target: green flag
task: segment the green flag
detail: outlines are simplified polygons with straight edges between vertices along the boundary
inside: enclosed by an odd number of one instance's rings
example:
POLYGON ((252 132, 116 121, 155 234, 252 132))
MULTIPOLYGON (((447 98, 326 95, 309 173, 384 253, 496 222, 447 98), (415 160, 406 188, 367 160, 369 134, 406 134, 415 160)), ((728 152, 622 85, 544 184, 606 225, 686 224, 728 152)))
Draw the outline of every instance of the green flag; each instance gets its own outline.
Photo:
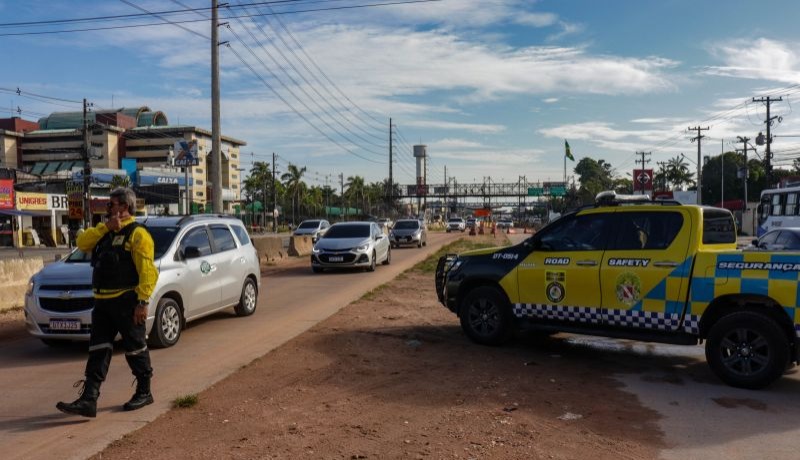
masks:
POLYGON ((575 161, 573 155, 572 155, 570 147, 567 141, 565 140, 565 157, 572 161, 575 161))

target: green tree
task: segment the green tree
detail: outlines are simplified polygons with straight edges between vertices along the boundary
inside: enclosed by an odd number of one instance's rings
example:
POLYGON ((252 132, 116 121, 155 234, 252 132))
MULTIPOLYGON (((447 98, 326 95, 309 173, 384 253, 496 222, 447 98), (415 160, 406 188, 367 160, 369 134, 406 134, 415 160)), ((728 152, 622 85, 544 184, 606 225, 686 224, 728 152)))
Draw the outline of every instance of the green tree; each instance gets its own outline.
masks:
POLYGON ((695 184, 693 173, 690 172, 688 164, 684 158, 680 155, 668 160, 666 165, 665 172, 666 179, 669 184, 671 184, 674 190, 683 190, 683 186, 691 186, 695 184))
POLYGON ((347 177, 347 181, 345 184, 346 189, 344 194, 349 207, 352 206, 364 208, 365 182, 363 177, 357 175, 347 177))
POLYGON ((702 169, 702 199, 704 204, 719 205, 723 198, 727 201, 735 199, 742 199, 744 186, 742 180, 738 178, 738 172, 742 164, 743 158, 735 152, 726 152, 709 159, 702 169))
POLYGON ((130 176, 113 175, 111 179, 110 184, 111 189, 123 187, 131 187, 131 181, 130 176))
POLYGON ((244 181, 243 189, 250 202, 254 217, 257 209, 260 209, 260 219, 256 218, 252 219, 254 224, 260 220, 261 225, 266 225, 267 219, 267 214, 271 211, 273 203, 272 204, 273 175, 269 163, 256 161, 250 169, 249 175, 244 181), (257 200, 260 204, 260 206, 255 205, 257 200))
POLYGON ((603 159, 597 160, 587 157, 585 157, 578 162, 574 169, 580 183, 580 187, 577 192, 577 200, 584 204, 593 203, 595 197, 599 192, 614 189, 615 183, 612 166, 603 159))
POLYGON ((289 164, 286 172, 281 175, 281 178, 292 201, 292 223, 296 223, 297 207, 300 202, 301 195, 305 190, 305 183, 301 180, 307 169, 306 167, 299 168, 293 164, 289 164))

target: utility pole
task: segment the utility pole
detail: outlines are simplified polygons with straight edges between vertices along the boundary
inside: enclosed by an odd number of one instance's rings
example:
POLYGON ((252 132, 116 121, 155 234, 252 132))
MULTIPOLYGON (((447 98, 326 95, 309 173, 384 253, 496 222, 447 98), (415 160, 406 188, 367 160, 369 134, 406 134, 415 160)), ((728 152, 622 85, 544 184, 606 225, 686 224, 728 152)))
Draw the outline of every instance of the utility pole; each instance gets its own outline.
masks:
MULTIPOLYGON (((641 160, 636 160, 636 163, 641 163, 641 171, 640 175, 643 175, 646 164, 650 162, 649 158, 646 161, 645 156, 651 155, 651 152, 646 152, 642 151, 640 152, 636 152, 636 155, 641 155, 641 160)), ((636 194, 636 183, 640 181, 642 195, 646 194, 645 189, 645 184, 639 180, 638 176, 633 179, 633 193, 636 194)))
POLYGON ((277 210, 276 182, 277 169, 276 160, 277 156, 273 151, 272 156, 272 174, 273 178, 272 183, 272 187, 273 208, 271 213, 273 217, 273 231, 277 234, 277 225, 278 217, 275 211, 277 210))
POLYGON ((690 131, 697 130, 697 133, 696 137, 691 138, 691 142, 697 142, 697 204, 700 205, 702 204, 702 174, 701 151, 701 139, 705 137, 705 136, 701 134, 701 131, 706 131, 710 129, 709 127, 703 128, 699 126, 693 128, 686 128, 690 131))
POLYGON ((724 139, 721 139, 721 197, 720 201, 721 203, 721 207, 724 207, 724 139))
POLYGON ((339 173, 340 184, 342 207, 342 215, 345 221, 347 220, 346 217, 347 210, 345 209, 344 190, 343 173, 339 173))
POLYGON ((393 136, 392 119, 390 116, 389 121, 389 185, 389 189, 387 195, 387 211, 388 211, 393 200, 393 195, 394 191, 393 186, 393 136))
MULTIPOLYGON (((774 98, 768 97, 752 98, 753 102, 766 102, 766 118, 765 122, 766 126, 766 146, 765 161, 766 177, 767 181, 766 188, 772 188, 772 171, 771 160, 772 156, 770 147, 772 140, 771 131, 771 127, 774 119, 778 119, 779 123, 783 118, 776 116, 771 118, 770 111, 770 106, 772 102, 777 102, 782 101, 782 97, 774 98)), ((757 141, 758 146, 763 144, 757 140, 757 141)), ((763 140, 763 135, 758 137, 763 140)))
POLYGON ((213 213, 219 214, 223 212, 222 188, 222 163, 220 121, 220 87, 219 76, 218 5, 217 0, 212 0, 211 37, 211 90, 212 102, 211 106, 212 116, 212 161, 210 171, 211 179, 213 186, 212 209, 213 213))
POLYGON ((747 212, 747 206, 748 200, 747 185, 749 172, 748 171, 748 142, 750 138, 739 136, 737 136, 737 140, 743 143, 744 164, 743 169, 744 203, 744 209, 745 215, 747 212))
POLYGON ((448 207, 448 203, 447 200, 448 192, 447 167, 448 166, 444 165, 444 188, 443 207, 445 211, 448 207))
POLYGON ((83 133, 83 159, 84 163, 83 176, 83 206, 84 228, 87 229, 91 227, 90 190, 92 171, 90 153, 90 142, 88 117, 88 106, 87 101, 84 97, 83 102, 83 118, 82 123, 83 133))

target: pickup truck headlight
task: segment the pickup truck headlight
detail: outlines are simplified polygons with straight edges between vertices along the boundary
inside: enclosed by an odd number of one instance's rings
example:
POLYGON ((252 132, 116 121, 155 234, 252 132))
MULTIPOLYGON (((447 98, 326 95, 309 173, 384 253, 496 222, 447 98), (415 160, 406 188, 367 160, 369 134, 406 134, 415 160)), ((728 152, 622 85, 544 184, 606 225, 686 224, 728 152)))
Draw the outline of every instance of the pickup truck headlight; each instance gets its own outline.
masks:
POLYGON ((449 272, 453 272, 455 271, 462 266, 464 260, 458 257, 455 257, 450 263, 450 265, 447 271, 449 272))

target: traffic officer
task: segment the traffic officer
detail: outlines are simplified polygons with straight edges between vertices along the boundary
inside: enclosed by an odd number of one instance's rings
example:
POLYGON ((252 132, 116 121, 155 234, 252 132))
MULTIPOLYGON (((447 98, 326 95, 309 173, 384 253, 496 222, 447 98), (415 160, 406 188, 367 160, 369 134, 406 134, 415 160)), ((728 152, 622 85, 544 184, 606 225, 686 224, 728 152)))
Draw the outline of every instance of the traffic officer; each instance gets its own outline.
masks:
POLYGON ((148 301, 157 283, 158 272, 154 262, 154 242, 146 228, 135 222, 130 210, 136 203, 135 193, 129 188, 116 188, 110 194, 107 221, 87 230, 77 237, 77 246, 84 253, 92 253, 94 304, 88 357, 81 396, 72 403, 59 402, 56 406, 61 412, 95 418, 99 388, 107 375, 113 350, 113 342, 117 334, 121 334, 126 360, 137 382, 136 391, 130 400, 122 406, 124 410, 136 410, 153 402, 150 386, 152 371, 146 340, 146 322, 148 310, 148 301))

